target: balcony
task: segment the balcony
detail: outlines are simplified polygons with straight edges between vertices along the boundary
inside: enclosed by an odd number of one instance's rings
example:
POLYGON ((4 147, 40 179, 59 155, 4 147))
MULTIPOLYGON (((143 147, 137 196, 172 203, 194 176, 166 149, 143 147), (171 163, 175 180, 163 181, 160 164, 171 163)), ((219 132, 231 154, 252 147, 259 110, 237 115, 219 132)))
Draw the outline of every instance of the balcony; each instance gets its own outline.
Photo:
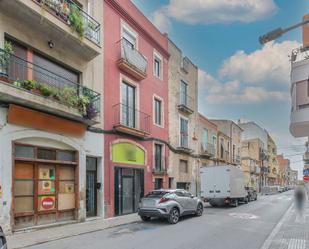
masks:
POLYGON ((178 107, 179 111, 180 111, 186 114, 190 114, 189 115, 193 113, 195 109, 194 106, 194 99, 185 93, 181 92, 179 94, 179 102, 178 107))
POLYGON ((232 161, 233 164, 240 164, 241 160, 240 156, 233 156, 232 161))
POLYGON ((187 132, 180 132, 180 144, 176 149, 177 152, 180 153, 189 154, 193 153, 193 150, 189 148, 188 141, 188 136, 189 136, 187 132))
POLYGON ((201 143, 201 156, 204 156, 210 158, 215 157, 215 153, 216 153, 215 147, 214 145, 209 143, 205 144, 201 143))
POLYGON ((56 74, 51 71, 16 56, 8 53, 0 48, 0 98, 2 102, 12 103, 28 107, 45 112, 91 125, 95 124, 100 122, 99 118, 100 114, 100 94, 90 89, 56 74))
POLYGON ((83 58, 88 60, 92 59, 101 53, 100 42, 100 38, 101 26, 99 22, 95 20, 87 13, 71 0, 20 0, 16 1, 8 0, 2 0, 0 3, 0 8, 6 11, 7 15, 17 20, 28 27, 38 32, 38 39, 53 40, 57 46, 67 47, 65 48, 72 50, 83 58))
POLYGON ((113 125, 114 129, 118 132, 127 134, 138 137, 145 137, 149 135, 150 135, 150 124, 151 119, 150 115, 147 114, 129 106, 124 104, 119 103, 113 106, 114 120, 113 125))
POLYGON ((304 106, 300 108, 297 108, 297 110, 293 110, 291 111, 290 122, 290 130, 291 134, 295 137, 301 137, 308 136, 309 126, 309 105, 306 107, 304 106))
POLYGON ((119 68, 133 77, 137 80, 142 80, 146 78, 147 76, 146 70, 147 68, 147 61, 145 57, 131 44, 124 39, 123 38, 120 42, 120 49, 121 51, 120 58, 117 63, 119 68))

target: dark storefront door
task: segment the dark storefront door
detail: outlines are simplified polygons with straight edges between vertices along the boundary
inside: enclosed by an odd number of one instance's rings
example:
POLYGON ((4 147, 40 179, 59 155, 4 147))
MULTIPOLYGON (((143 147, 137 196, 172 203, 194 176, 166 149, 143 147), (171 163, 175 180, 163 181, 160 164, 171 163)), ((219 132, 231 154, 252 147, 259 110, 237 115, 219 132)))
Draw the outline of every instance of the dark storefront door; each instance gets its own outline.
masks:
POLYGON ((144 194, 144 170, 140 169, 124 168, 116 168, 115 171, 115 215, 122 215, 137 212, 138 204, 141 198, 144 194))
POLYGON ((87 216, 89 217, 98 215, 97 214, 97 185, 96 187, 97 181, 97 167, 96 158, 87 158, 87 163, 86 168, 87 166, 86 177, 86 208, 87 216))
POLYGON ((122 214, 126 214, 133 213, 134 211, 134 178, 131 176, 123 176, 122 179, 122 214))

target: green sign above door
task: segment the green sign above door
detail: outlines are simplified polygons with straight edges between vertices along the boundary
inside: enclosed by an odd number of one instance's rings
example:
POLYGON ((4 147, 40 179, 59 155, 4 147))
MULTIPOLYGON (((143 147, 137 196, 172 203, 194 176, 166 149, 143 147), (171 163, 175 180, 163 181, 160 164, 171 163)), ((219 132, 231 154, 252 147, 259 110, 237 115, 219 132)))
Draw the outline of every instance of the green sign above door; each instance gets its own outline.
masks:
POLYGON ((126 142, 123 142, 112 145, 112 161, 116 163, 122 163, 140 165, 145 165, 145 154, 144 150, 134 144, 126 142))

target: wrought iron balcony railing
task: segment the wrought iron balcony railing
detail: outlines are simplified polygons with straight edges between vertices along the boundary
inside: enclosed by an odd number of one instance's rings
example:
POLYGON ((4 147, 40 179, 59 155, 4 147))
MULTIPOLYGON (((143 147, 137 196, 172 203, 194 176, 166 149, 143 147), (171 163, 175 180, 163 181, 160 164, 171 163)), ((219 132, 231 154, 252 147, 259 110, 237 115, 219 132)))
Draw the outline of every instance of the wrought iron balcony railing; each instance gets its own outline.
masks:
POLYGON ((179 101, 178 108, 183 111, 190 114, 194 112, 194 99, 185 93, 183 92, 179 92, 179 101))
POLYGON ((141 78, 145 78, 146 76, 147 64, 147 60, 144 55, 137 50, 130 42, 123 38, 120 42, 121 48, 121 60, 127 64, 129 66, 138 73, 139 73, 141 78))
POLYGON ((100 44, 100 23, 93 18, 86 12, 75 3, 71 0, 32 0, 38 3, 44 8, 49 10, 53 14, 72 27, 72 29, 76 31, 80 36, 84 36, 88 39, 97 44, 100 44))
POLYGON ((57 74, 48 69, 16 56, 8 53, 1 49, 0 50, 0 80, 12 85, 12 86, 34 94, 40 95, 74 108, 78 109, 85 119, 92 119, 100 114, 100 94, 90 89, 75 82, 70 81, 64 77, 57 74))
POLYGON ((208 144, 201 143, 201 146, 202 154, 206 154, 210 156, 215 156, 215 146, 213 144, 207 143, 208 144))
MULTIPOLYGON (((113 122, 114 127, 119 127, 124 126, 124 127, 132 130, 132 129, 137 131, 143 133, 143 135, 150 134, 150 123, 151 119, 150 115, 147 114, 129 106, 121 103, 120 103, 113 106, 114 118, 114 124, 113 122)), ((127 131, 125 129, 121 129, 122 133, 127 131)), ((132 133, 132 131, 128 130, 127 129, 128 133, 132 133)), ((137 134, 132 134, 135 135, 139 135, 137 134)))

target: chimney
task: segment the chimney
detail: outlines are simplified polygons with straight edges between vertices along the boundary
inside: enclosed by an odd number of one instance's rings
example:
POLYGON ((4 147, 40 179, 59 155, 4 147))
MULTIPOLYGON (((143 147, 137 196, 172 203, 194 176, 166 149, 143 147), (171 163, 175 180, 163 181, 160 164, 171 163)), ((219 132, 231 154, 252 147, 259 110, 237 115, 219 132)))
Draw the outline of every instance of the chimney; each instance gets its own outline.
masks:
MULTIPOLYGON (((303 48, 305 48, 309 47, 309 24, 305 25, 303 27, 303 48)), ((309 13, 307 14, 303 17, 303 20, 309 20, 309 13)))

